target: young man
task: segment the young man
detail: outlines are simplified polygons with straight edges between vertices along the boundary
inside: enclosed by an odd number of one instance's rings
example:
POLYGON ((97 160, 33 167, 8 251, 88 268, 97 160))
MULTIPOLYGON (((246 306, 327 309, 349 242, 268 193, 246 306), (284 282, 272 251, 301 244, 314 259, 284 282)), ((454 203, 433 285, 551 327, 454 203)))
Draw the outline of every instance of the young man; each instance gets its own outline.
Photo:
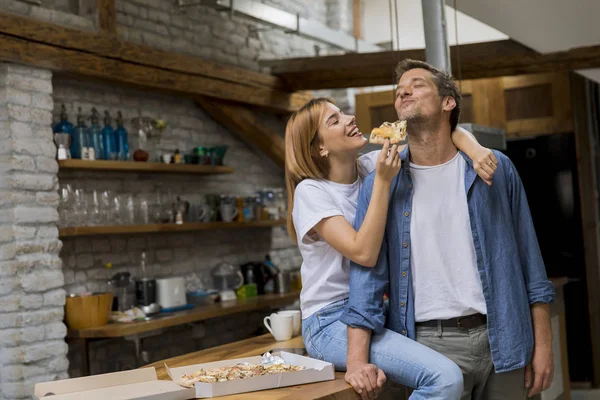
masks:
MULTIPOLYGON (((497 167, 493 186, 486 185, 474 172, 470 159, 456 149, 449 135, 458 123, 461 97, 455 83, 448 74, 420 61, 404 60, 396 67, 398 86, 395 107, 400 119, 407 121, 408 145, 402 155, 402 169, 393 183, 385 239, 375 269, 352 264, 349 305, 341 320, 348 325, 347 381, 352 382, 372 379, 373 366, 368 364, 367 354, 372 332, 376 335, 384 326, 416 340, 443 354, 458 364, 463 373, 464 383, 463 399, 522 399, 536 394, 550 386, 553 375, 549 302, 553 300, 554 288, 547 279, 523 187, 514 166, 506 156, 496 151, 497 167), (387 315, 384 309, 383 296, 387 292, 390 300, 387 315)), ((362 225, 374 181, 371 176, 365 179, 359 201, 355 224, 357 229, 362 225)))

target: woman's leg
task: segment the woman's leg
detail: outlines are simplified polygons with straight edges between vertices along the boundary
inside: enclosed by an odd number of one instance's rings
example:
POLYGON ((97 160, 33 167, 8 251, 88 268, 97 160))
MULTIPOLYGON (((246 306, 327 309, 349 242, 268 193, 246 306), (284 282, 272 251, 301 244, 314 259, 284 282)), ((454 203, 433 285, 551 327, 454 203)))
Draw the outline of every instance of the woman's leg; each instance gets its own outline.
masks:
MULTIPOLYGON (((411 396, 411 400, 430 399, 459 399, 463 389, 462 373, 457 365, 444 356, 404 336, 386 329, 383 333, 372 337, 370 351, 370 362, 382 369, 390 380, 416 389, 411 396)), ((325 311, 307 318, 304 323, 305 345, 310 356, 333 363, 337 370, 346 370, 347 340, 347 326, 339 321, 338 313, 325 311)))
POLYGON ((410 398, 414 400, 421 399, 460 399, 463 389, 463 377, 459 367, 448 358, 402 335, 390 330, 386 330, 382 333, 373 336, 371 340, 370 355, 370 362, 381 368, 389 379, 415 389, 410 398))

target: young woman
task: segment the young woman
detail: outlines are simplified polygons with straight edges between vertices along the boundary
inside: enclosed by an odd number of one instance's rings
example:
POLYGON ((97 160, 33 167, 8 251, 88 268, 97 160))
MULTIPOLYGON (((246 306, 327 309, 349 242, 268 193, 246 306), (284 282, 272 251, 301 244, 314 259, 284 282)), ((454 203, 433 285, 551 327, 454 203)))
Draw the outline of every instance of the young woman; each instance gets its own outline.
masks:
MULTIPOLYGON (((347 342, 346 326, 339 321, 349 295, 349 260, 365 266, 375 265, 384 235, 391 181, 401 168, 399 149, 386 143, 381 152, 373 152, 359 158, 359 153, 367 141, 358 130, 354 116, 344 115, 329 99, 319 98, 310 101, 291 117, 286 128, 286 182, 289 206, 288 231, 293 240, 297 241, 303 260, 301 271, 303 286, 301 297, 304 343, 309 354, 313 357, 330 361, 338 368, 345 371, 347 342), (372 196, 365 220, 358 232, 352 227, 362 178, 375 169, 376 175, 372 196)), ((456 364, 440 354, 396 332, 387 330, 382 334, 373 336, 370 349, 370 361, 376 365, 375 381, 347 375, 347 379, 364 398, 374 398, 378 389, 385 382, 385 373, 394 381, 416 389, 410 399, 448 399, 459 398, 462 391, 462 375, 456 364)), ((497 161, 490 150, 482 147, 467 131, 459 129, 452 134, 453 142, 472 159, 479 175, 490 185, 497 161)))

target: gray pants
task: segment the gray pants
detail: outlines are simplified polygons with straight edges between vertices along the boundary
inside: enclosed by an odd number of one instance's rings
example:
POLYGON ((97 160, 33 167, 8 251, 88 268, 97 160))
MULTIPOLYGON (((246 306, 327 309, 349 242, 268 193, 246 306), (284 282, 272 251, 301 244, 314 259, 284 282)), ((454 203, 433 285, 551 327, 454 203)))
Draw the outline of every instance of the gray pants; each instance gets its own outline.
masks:
POLYGON ((495 373, 492 361, 487 329, 486 324, 474 329, 451 328, 417 327, 417 342, 427 346, 446 356, 457 364, 463 373, 464 383, 464 391, 460 400, 519 400, 526 399, 527 391, 524 384, 524 368, 504 373, 495 373))

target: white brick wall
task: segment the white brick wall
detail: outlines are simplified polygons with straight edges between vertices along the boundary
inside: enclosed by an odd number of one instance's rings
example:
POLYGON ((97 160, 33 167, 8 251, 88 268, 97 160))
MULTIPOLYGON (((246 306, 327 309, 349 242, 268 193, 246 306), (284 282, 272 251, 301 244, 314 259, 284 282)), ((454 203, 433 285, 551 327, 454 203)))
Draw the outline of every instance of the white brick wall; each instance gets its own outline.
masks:
POLYGON ((0 139, 3 143, 0 164, 2 172, 0 204, 0 293, 0 399, 18 399, 30 397, 35 381, 67 378, 67 346, 64 340, 66 328, 62 322, 64 301, 62 262, 58 256, 61 246, 55 225, 57 218, 56 208, 57 166, 49 149, 54 148, 49 123, 52 119, 51 75, 48 71, 8 64, 0 64, 0 139), (35 142, 35 147, 26 145, 35 142))

